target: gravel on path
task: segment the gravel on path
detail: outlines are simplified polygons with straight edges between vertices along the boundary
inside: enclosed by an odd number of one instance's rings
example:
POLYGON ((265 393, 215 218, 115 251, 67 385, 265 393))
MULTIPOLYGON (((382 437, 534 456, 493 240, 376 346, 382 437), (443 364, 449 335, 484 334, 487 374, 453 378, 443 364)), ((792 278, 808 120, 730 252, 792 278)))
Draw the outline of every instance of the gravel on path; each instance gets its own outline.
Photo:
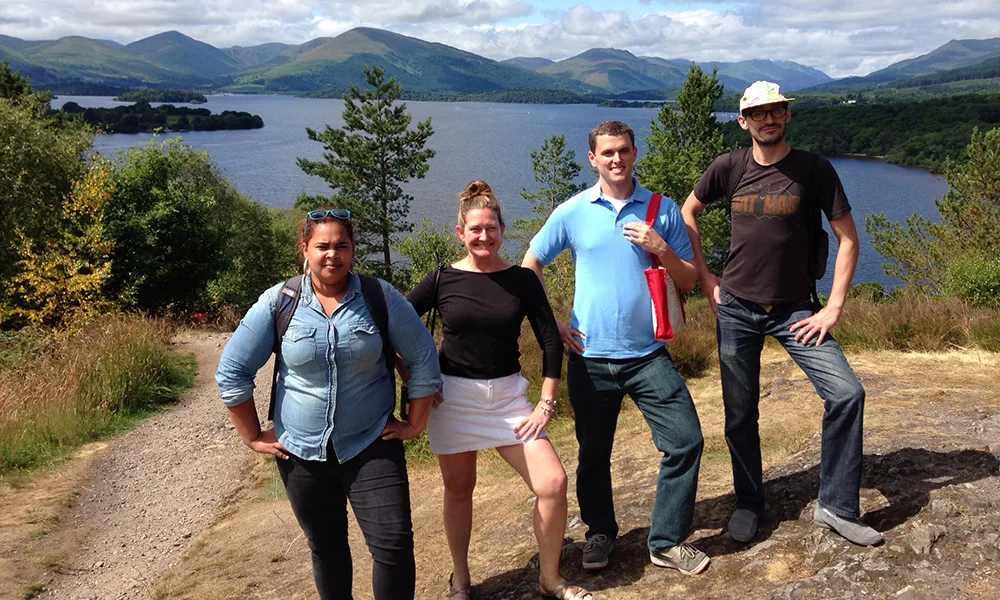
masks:
MULTIPOLYGON (((39 597, 78 600, 118 600, 146 598, 162 572, 178 562, 199 532, 211 523, 230 495, 238 488, 242 474, 251 462, 252 453, 241 443, 218 396, 214 375, 219 356, 230 334, 200 333, 181 335, 172 342, 178 351, 195 355, 199 367, 194 385, 176 403, 108 444, 92 462, 82 487, 60 519, 59 529, 72 530, 79 541, 79 552, 61 564, 39 597)), ((271 378, 262 376, 256 398, 267 398, 271 378)))

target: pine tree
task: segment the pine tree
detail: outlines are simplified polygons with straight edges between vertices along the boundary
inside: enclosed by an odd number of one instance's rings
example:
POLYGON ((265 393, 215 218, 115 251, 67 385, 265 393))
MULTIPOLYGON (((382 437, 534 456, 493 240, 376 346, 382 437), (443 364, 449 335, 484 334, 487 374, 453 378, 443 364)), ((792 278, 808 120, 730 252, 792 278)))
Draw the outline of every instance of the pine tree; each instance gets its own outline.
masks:
MULTIPOLYGON (((715 157, 726 151, 722 131, 714 116, 714 105, 723 95, 723 86, 719 83, 716 68, 709 77, 698 65, 692 63, 684 84, 678 95, 676 104, 663 103, 656 119, 652 121, 646 139, 648 150, 638 160, 635 168, 638 180, 646 188, 672 198, 681 206, 702 174, 715 157)), ((710 270, 719 273, 728 253, 730 230, 725 208, 727 198, 711 206, 701 215, 699 223, 704 254, 710 270)))
POLYGON ((424 147, 433 132, 430 118, 418 123, 415 129, 410 129, 411 118, 404 103, 396 103, 403 90, 393 77, 385 80, 383 68, 365 66, 364 72, 368 88, 362 91, 352 84, 345 96, 344 127, 336 129, 327 126, 321 133, 307 127, 308 138, 323 143, 325 149, 323 161, 314 161, 299 157, 297 163, 305 173, 323 177, 335 192, 329 197, 302 194, 296 201, 295 207, 307 210, 324 206, 349 208, 356 225, 356 259, 363 265, 369 256, 381 254, 381 264, 372 264, 370 270, 389 281, 393 281, 391 251, 394 235, 412 231, 412 224, 407 220, 411 196, 403 192, 401 184, 412 178, 424 178, 435 151, 424 147))
POLYGON ((515 236, 526 244, 538 231, 555 208, 561 203, 587 187, 585 184, 579 184, 575 182, 581 170, 581 164, 575 160, 575 150, 566 148, 565 134, 552 134, 548 139, 544 140, 540 148, 529 152, 532 160, 534 178, 541 186, 535 191, 522 190, 521 197, 532 203, 532 210, 539 216, 529 219, 520 219, 514 222, 515 236))
MULTIPOLYGON (((548 139, 544 140, 540 148, 531 152, 534 178, 541 186, 535 191, 522 190, 521 197, 533 203, 532 209, 538 216, 533 218, 515 220, 511 237, 520 241, 525 251, 531 240, 558 205, 588 187, 575 181, 581 170, 581 164, 575 160, 575 150, 566 148, 565 134, 552 134, 548 139)), ((574 287, 574 265, 569 253, 563 253, 545 267, 546 287, 550 303, 559 317, 564 317, 571 305, 574 287)))

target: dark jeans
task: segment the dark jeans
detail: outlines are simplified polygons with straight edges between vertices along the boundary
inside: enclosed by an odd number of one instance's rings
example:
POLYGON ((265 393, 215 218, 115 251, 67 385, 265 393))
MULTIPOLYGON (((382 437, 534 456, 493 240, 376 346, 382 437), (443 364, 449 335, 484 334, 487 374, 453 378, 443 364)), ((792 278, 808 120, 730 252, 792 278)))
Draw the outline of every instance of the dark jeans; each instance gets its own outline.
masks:
POLYGON ((703 441, 698 417, 689 392, 664 348, 643 357, 632 359, 609 359, 587 358, 571 353, 568 361, 567 378, 569 397, 574 409, 579 455, 576 488, 582 519, 588 526, 587 538, 603 533, 613 539, 619 534, 614 511, 610 471, 610 460, 619 411, 626 393, 634 400, 649 425, 655 447, 662 453, 648 540, 650 551, 661 551, 681 543, 688 535, 692 520, 703 441))
POLYGON ((351 600, 353 570, 349 545, 346 505, 349 501, 373 558, 372 579, 373 596, 377 600, 413 599, 415 586, 415 568, 408 482, 403 444, 400 440, 383 441, 380 437, 358 455, 339 465, 331 444, 328 448, 328 461, 306 461, 295 456, 276 462, 294 513, 312 552, 312 570, 321 600, 351 600))
POLYGON ((768 312, 759 304, 739 298, 720 290, 717 330, 723 398, 725 409, 725 433, 731 456, 737 506, 762 514, 765 507, 759 433, 760 357, 766 335, 775 337, 807 376, 824 402, 824 414, 822 424, 819 501, 823 507, 841 516, 855 518, 859 513, 859 495, 862 466, 862 435, 865 392, 835 339, 829 333, 818 347, 814 339, 806 344, 796 341, 789 327, 796 322, 810 316, 814 312, 808 300, 774 307, 768 312))

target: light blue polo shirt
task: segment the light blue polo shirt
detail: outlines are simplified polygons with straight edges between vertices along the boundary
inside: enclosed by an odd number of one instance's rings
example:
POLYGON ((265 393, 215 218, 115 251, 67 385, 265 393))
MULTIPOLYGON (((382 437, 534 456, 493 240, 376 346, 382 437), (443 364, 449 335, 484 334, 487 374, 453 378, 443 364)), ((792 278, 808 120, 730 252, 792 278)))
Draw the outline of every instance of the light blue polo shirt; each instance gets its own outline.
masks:
MULTIPOLYGON (((549 264, 562 250, 571 249, 575 265, 575 293, 570 325, 585 334, 583 356, 595 358, 637 358, 649 354, 664 345, 654 337, 651 312, 651 302, 643 270, 650 266, 649 252, 626 240, 623 233, 624 224, 631 221, 644 222, 651 193, 633 181, 634 191, 619 213, 603 196, 599 183, 573 197, 555 209, 540 231, 531 241, 530 250, 542 264, 549 264)), ((680 259, 691 260, 693 253, 682 216, 673 200, 663 197, 654 227, 680 259)))

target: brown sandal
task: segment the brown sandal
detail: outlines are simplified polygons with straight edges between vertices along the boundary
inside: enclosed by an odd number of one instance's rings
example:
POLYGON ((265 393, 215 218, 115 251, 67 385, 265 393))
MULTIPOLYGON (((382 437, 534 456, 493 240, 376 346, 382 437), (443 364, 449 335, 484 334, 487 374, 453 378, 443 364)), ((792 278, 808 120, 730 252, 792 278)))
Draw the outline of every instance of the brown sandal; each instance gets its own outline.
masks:
POLYGON ((552 598, 558 600, 593 600, 594 596, 591 592, 579 586, 572 585, 565 581, 552 590, 548 590, 539 583, 539 590, 543 598, 552 598))
POLYGON ((448 600, 471 600, 472 597, 471 592, 471 584, 461 589, 457 589, 452 585, 454 574, 452 573, 449 577, 449 593, 448 600))

